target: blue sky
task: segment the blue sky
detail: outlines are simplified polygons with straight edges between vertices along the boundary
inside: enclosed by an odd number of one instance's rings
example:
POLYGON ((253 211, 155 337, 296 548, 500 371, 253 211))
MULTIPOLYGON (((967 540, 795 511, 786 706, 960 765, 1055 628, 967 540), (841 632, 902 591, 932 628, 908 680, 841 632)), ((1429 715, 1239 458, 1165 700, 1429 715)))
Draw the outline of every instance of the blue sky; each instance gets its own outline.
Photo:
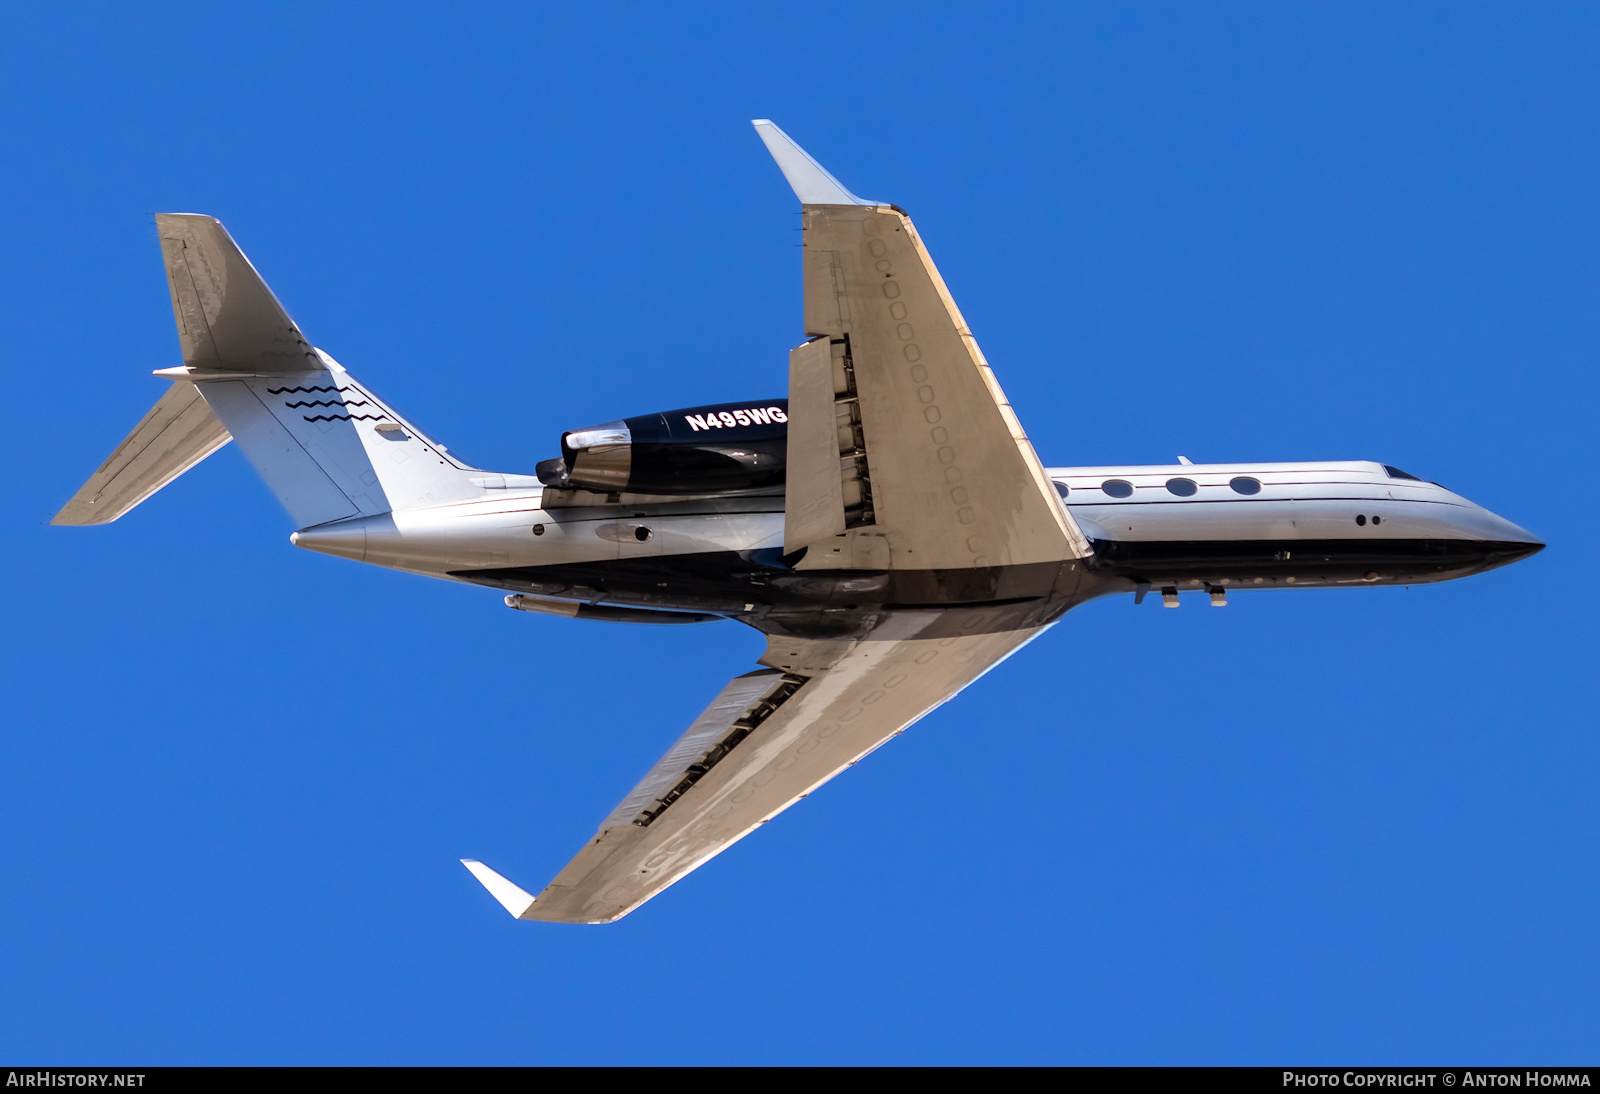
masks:
POLYGON ((1592 1063, 1599 1017, 1594 499, 1600 155, 1600 13, 1565 4, 723 5, 273 5, 10 7, 0 17, 0 247, 10 398, 0 619, 0 1059, 44 1063, 1592 1063), (51 529, 46 522, 163 390, 147 373, 179 362, 151 214, 195 210, 221 217, 312 339, 463 456, 493 470, 530 472, 566 428, 672 407, 778 394, 801 327, 795 202, 746 120, 773 117, 853 189, 908 208, 1047 464, 1373 458, 1434 478, 1545 537, 1547 551, 1510 569, 1444 586, 1238 595, 1226 610, 1092 603, 870 760, 614 927, 513 923, 455 861, 471 855, 538 889, 728 677, 752 667, 762 640, 737 624, 639 630, 509 613, 497 596, 293 550, 288 521, 231 446, 112 527, 51 529))

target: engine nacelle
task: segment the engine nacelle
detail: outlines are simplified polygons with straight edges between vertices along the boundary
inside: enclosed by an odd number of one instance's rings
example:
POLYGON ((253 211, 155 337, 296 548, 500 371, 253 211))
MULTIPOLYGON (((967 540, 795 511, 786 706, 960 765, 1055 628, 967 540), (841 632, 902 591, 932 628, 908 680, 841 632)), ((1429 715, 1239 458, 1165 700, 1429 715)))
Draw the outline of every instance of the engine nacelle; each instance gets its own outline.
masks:
POLYGON ((787 399, 718 404, 629 418, 562 434, 562 457, 538 463, 536 470, 540 481, 551 487, 580 488, 597 492, 672 495, 714 494, 777 486, 784 482, 786 461, 787 399))

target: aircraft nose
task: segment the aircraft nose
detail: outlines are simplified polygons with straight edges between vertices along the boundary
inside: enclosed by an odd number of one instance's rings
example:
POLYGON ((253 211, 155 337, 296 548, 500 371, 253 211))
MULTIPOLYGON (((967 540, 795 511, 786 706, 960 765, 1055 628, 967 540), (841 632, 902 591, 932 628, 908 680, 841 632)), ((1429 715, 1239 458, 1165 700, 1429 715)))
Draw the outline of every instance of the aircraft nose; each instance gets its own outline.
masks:
POLYGON ((1527 530, 1479 506, 1474 532, 1491 542, 1496 565, 1506 565, 1532 556, 1545 548, 1545 542, 1527 530))
POLYGON ((1546 543, 1527 530, 1495 514, 1485 511, 1486 516, 1496 525, 1499 533, 1497 537, 1500 541, 1509 544, 1519 544, 1527 546, 1530 555, 1545 547, 1546 543))
POLYGON ((1508 541, 1503 552, 1506 564, 1523 560, 1543 550, 1547 544, 1536 539, 1522 542, 1508 541))

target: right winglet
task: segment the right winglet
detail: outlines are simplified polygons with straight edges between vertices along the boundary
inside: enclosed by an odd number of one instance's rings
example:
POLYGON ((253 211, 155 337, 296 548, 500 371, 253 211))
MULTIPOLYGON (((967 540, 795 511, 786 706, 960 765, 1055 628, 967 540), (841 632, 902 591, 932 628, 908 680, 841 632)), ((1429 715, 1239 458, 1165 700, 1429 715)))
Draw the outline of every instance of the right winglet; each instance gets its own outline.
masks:
POLYGON ((841 205, 876 206, 884 203, 862 199, 850 192, 830 173, 770 120, 758 119, 751 122, 803 205, 841 205))
POLYGON ((494 898, 516 918, 521 919, 534 905, 535 897, 479 861, 462 858, 462 863, 484 886, 494 898))

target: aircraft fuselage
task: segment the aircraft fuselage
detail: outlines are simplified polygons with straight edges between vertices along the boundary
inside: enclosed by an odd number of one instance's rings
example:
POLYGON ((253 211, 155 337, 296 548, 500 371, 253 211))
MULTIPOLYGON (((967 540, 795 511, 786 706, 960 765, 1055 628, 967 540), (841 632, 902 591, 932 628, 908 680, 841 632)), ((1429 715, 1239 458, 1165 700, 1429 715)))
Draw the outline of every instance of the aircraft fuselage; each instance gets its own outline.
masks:
POLYGON ((828 565, 826 558, 783 556, 784 495, 781 490, 711 498, 669 498, 508 487, 499 496, 334 523, 297 532, 295 543, 304 548, 415 572, 499 588, 522 596, 517 606, 575 614, 649 622, 691 621, 692 617, 614 612, 616 608, 737 618, 766 630, 851 631, 887 610, 967 607, 994 611, 997 627, 1054 618, 1078 602, 1115 593, 1193 591, 1428 583, 1481 573, 1531 555, 1544 546, 1535 536, 1443 487, 1369 461, 1050 468, 1048 474, 1095 551, 1083 562, 949 571, 828 565), (583 603, 587 612, 558 610, 583 603))

